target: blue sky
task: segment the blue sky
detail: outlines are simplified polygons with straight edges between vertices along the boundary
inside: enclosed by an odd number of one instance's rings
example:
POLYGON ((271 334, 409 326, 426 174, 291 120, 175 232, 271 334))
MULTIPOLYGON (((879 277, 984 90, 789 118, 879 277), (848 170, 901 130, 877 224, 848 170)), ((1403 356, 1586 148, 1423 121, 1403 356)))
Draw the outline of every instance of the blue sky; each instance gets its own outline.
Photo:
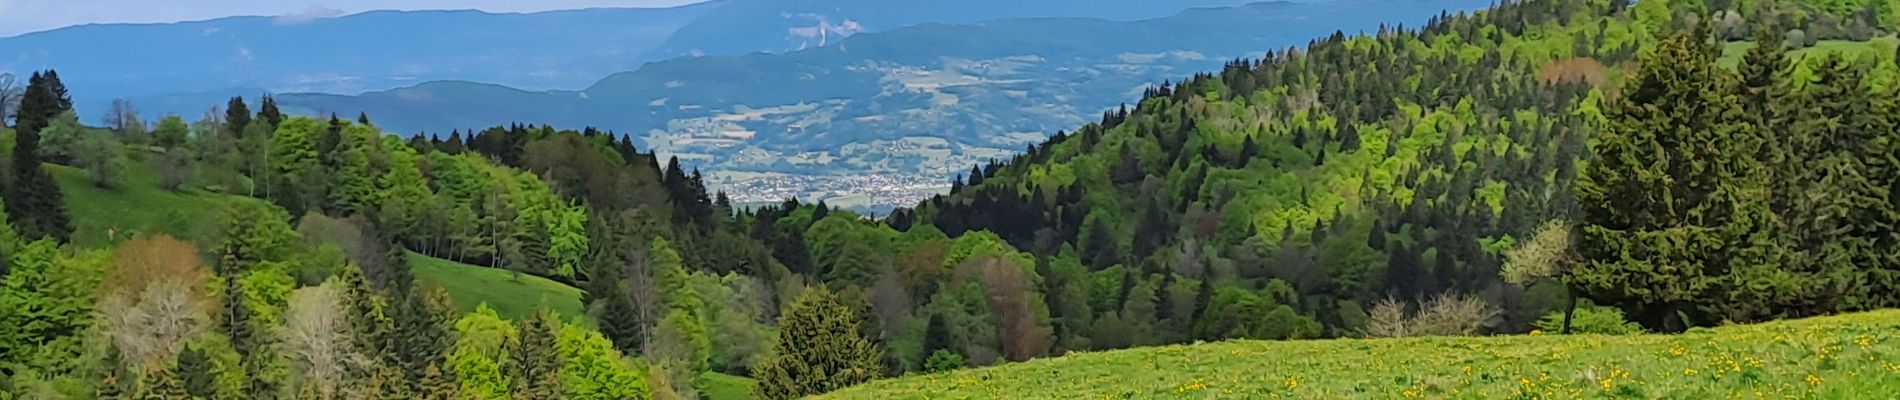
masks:
POLYGON ((374 10, 476 9, 493 12, 526 12, 597 7, 660 7, 699 2, 704 0, 0 0, 0 38, 88 23, 146 23, 200 20, 239 15, 290 16, 305 18, 320 18, 374 10))

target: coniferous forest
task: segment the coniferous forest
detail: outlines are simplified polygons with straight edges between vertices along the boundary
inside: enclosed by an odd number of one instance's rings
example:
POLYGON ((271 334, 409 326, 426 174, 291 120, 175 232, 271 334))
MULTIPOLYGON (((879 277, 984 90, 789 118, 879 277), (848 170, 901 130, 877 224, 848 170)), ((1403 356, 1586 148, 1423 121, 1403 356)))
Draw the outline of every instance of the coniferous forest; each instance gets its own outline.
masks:
POLYGON ((950 192, 885 215, 864 215, 818 203, 735 204, 686 161, 640 149, 630 134, 523 123, 471 131, 413 134, 380 131, 371 115, 291 115, 269 97, 233 98, 192 122, 174 114, 143 122, 132 104, 116 102, 102 125, 79 122, 58 71, 34 71, 17 92, 0 87, 5 113, 4 225, 0 232, 0 399, 345 399, 709 399, 728 390, 706 376, 742 376, 757 382, 742 395, 779 400, 821 394, 878 379, 1027 361, 1075 353, 1238 339, 1285 340, 1442 336, 1664 333, 1900 307, 1900 81, 1894 8, 1877 0, 1504 1, 1483 12, 1440 15, 1423 26, 1337 34, 1147 88, 1138 101, 956 177, 950 192), (569 309, 464 288, 485 270, 514 286, 536 281, 571 290, 569 309))

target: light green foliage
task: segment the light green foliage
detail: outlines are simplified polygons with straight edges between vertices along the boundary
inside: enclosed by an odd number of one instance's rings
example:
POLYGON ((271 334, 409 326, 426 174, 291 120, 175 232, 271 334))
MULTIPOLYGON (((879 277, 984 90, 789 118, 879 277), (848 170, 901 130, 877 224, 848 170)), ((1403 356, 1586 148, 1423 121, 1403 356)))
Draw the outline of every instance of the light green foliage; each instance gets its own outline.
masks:
POLYGON ((372 161, 372 155, 381 155, 385 150, 381 148, 381 134, 371 125, 344 123, 341 134, 341 140, 332 156, 336 165, 329 178, 334 184, 327 199, 329 208, 346 214, 370 212, 376 204, 377 196, 376 178, 381 175, 372 161))
POLYGON ((623 360, 622 354, 599 332, 570 325, 561 327, 557 344, 563 364, 560 373, 561 387, 567 399, 584 400, 644 400, 651 396, 643 370, 636 369, 623 360))
POLYGON ((1767 396, 1799 398, 1883 398, 1899 385, 1884 357, 1900 350, 1900 342, 1886 334, 1900 319, 1900 311, 1888 311, 1720 328, 1680 335, 1580 336, 1520 336, 1473 338, 1355 339, 1281 342, 1240 341, 1080 354, 1053 360, 873 382, 817 397, 821 399, 959 399, 994 398, 998 392, 1017 399, 1132 398, 1335 398, 1344 393, 1383 393, 1374 397, 1462 398, 1647 398, 1696 399, 1767 396), (1832 349, 1826 357, 1817 356, 1820 348, 1832 349))
POLYGON ((60 114, 50 121, 49 125, 40 132, 39 143, 39 152, 42 157, 51 157, 51 159, 70 159, 80 152, 82 143, 90 132, 78 120, 74 112, 69 110, 60 114))
POLYGON ((512 384, 510 377, 503 372, 502 365, 508 347, 514 340, 516 328, 486 305, 481 305, 458 320, 455 327, 456 341, 447 361, 447 369, 454 373, 462 398, 484 400, 509 398, 509 389, 512 384))
MULTIPOLYGON (((1589 334, 1622 335, 1639 334, 1644 332, 1640 325, 1626 320, 1622 311, 1614 308, 1587 305, 1577 308, 1570 327, 1571 334, 1589 334)), ((1534 324, 1541 330, 1548 333, 1562 332, 1564 315, 1561 311, 1554 311, 1544 315, 1534 324)))
POLYGON ((665 238, 656 236, 651 243, 649 255, 654 275, 655 289, 662 297, 662 302, 670 309, 686 309, 697 315, 704 302, 689 286, 692 277, 686 270, 679 254, 665 238))
POLYGON ((954 269, 965 261, 978 256, 994 256, 1012 261, 1019 265, 1034 266, 1033 257, 1025 253, 1018 252, 994 234, 986 231, 968 233, 959 237, 954 241, 949 254, 944 261, 945 269, 954 269))
POLYGON ((295 279, 289 275, 290 266, 282 262, 268 262, 243 272, 238 281, 244 292, 245 305, 251 308, 252 322, 255 326, 276 326, 282 323, 282 314, 296 285, 295 279))
POLYGON ((287 260, 295 249, 295 245, 301 242, 299 234, 291 228, 288 222, 289 218, 282 209, 264 203, 243 201, 228 203, 222 213, 219 244, 216 248, 216 270, 221 275, 233 275, 252 270, 267 262, 287 260))
POLYGON ((587 251, 588 241, 585 230, 587 215, 580 204, 564 204, 552 210, 546 227, 550 242, 549 256, 554 268, 553 275, 563 277, 574 277, 587 251))
POLYGON ((389 153, 389 168, 379 179, 380 195, 377 208, 379 228, 390 232, 412 237, 421 234, 422 224, 432 216, 429 212, 440 209, 429 203, 435 199, 429 189, 428 182, 421 172, 418 162, 419 157, 405 145, 397 147, 389 153))
POLYGON ((56 243, 49 240, 40 240, 22 246, 12 254, 8 272, 0 282, 0 348, 11 349, 0 353, 0 371, 11 372, 35 371, 52 376, 66 375, 75 371, 84 340, 83 334, 92 323, 93 316, 94 292, 109 256, 106 252, 89 251, 74 257, 63 256, 56 243))
POLYGON ((187 142, 190 131, 189 125, 180 117, 176 115, 165 115, 160 120, 154 133, 155 144, 168 149, 182 146, 187 142))

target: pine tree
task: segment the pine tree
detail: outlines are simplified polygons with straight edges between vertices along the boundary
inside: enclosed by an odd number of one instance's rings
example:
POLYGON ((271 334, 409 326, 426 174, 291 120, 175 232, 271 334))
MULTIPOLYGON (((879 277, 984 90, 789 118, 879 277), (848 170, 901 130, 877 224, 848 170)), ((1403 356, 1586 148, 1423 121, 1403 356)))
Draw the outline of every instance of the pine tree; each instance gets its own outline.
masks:
POLYGON ((781 323, 778 341, 779 354, 760 367, 759 382, 755 388, 755 397, 765 399, 793 399, 823 393, 875 379, 881 372, 881 351, 862 335, 858 326, 859 318, 852 307, 842 303, 837 295, 822 286, 817 286, 805 290, 792 305, 781 323))

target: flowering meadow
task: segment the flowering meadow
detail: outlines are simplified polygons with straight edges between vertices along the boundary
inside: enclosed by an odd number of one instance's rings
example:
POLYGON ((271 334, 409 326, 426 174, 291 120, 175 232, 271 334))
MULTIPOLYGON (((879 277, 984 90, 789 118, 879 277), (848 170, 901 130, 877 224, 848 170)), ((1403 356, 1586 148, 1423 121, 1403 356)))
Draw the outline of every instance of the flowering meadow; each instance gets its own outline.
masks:
POLYGON ((1272 399, 1276 398, 1367 399, 1900 399, 1900 309, 1864 313, 1697 330, 1677 335, 1527 335, 1473 338, 1351 339, 1303 341, 1237 341, 1069 355, 1001 366, 877 381, 823 396, 828 399, 1136 399, 1157 398, 1272 399))

